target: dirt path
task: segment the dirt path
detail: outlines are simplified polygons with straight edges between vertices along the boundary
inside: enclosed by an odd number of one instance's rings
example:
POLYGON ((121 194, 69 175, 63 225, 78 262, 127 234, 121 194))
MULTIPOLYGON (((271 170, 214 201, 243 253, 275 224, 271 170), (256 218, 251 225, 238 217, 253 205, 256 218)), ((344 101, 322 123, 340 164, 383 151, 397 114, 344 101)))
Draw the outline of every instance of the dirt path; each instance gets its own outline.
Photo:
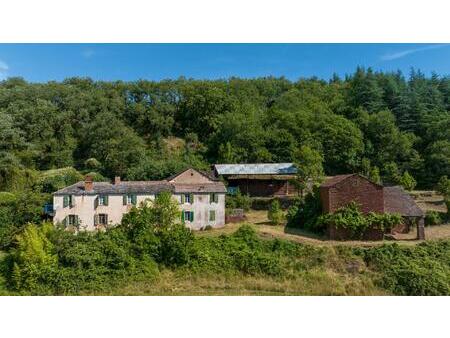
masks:
MULTIPOLYGON (((267 211, 258 211, 252 210, 246 213, 247 218, 246 222, 231 224, 227 224, 224 228, 195 233, 200 236, 218 236, 222 234, 230 234, 237 230, 242 225, 246 223, 254 225, 260 235, 264 238, 279 238, 306 244, 329 246, 343 245, 348 246, 366 246, 368 247, 381 245, 385 243, 393 243, 394 241, 334 241, 328 240, 316 234, 299 229, 286 229, 284 225, 271 225, 267 218, 267 211)), ((450 223, 445 225, 425 227, 425 235, 427 240, 433 240, 446 238, 450 238, 450 223)), ((417 230, 413 229, 409 234, 400 235, 402 240, 396 241, 399 245, 414 245, 422 241, 415 240, 417 230)))

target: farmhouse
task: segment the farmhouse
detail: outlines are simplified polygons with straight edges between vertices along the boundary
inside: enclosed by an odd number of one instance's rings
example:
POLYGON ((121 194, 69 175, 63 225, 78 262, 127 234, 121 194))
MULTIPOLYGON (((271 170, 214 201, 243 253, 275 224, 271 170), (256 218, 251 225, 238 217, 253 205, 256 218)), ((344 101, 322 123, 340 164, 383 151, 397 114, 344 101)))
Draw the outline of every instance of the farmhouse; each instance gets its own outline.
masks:
POLYGON ((221 177, 228 183, 228 193, 233 194, 239 189, 241 193, 248 194, 253 197, 260 197, 283 196, 294 195, 298 191, 288 182, 294 178, 297 171, 293 163, 262 163, 258 164, 217 164, 213 166, 214 176, 221 177))
MULTIPOLYGON (((411 225, 417 225, 417 239, 424 239, 424 214, 411 197, 399 186, 385 187, 371 181, 365 177, 358 174, 348 174, 331 177, 320 186, 320 196, 323 212, 328 213, 332 213, 353 201, 360 205, 361 211, 364 213, 374 212, 381 213, 399 213, 403 218, 404 224, 398 226, 391 230, 393 232, 409 232, 411 225)), ((328 236, 332 239, 340 238, 344 235, 331 226, 328 230, 328 236)), ((373 230, 367 235, 372 239, 378 239, 382 238, 384 234, 377 230, 373 230)))
POLYGON ((53 223, 58 224, 63 224, 67 226, 73 226, 79 229, 92 230, 117 224, 121 222, 122 216, 134 206, 138 206, 145 201, 154 200, 157 194, 164 191, 171 192, 174 199, 178 202, 181 211, 180 220, 185 223, 188 228, 199 229, 208 225, 217 228, 225 225, 225 197, 226 189, 223 183, 193 169, 189 169, 165 180, 157 181, 122 181, 117 176, 113 183, 105 182, 93 182, 91 177, 87 176, 84 181, 79 182, 57 191, 53 195, 54 214, 53 223))

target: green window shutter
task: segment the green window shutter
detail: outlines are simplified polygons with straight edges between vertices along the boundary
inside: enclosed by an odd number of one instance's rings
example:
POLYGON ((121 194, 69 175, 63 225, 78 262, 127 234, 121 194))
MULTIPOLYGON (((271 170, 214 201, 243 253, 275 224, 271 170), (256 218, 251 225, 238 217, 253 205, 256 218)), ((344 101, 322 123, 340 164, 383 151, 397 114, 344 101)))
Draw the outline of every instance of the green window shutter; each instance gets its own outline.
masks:
POLYGON ((68 223, 68 217, 67 216, 62 220, 62 224, 67 227, 68 223))
POLYGON ((96 209, 98 207, 99 203, 99 197, 97 196, 94 201, 94 208, 96 209))
POLYGON ((73 195, 70 195, 70 207, 74 207, 75 205, 75 199, 73 195))
POLYGON ((123 205, 127 205, 127 195, 123 195, 123 205))
POLYGON ((108 222, 108 214, 105 214, 105 223, 107 226, 108 222))
POLYGON ((108 206, 109 201, 108 196, 109 195, 105 195, 104 198, 104 205, 107 206, 108 206))
POLYGON ((98 215, 94 215, 94 226, 98 225, 99 221, 99 216, 98 215))
POLYGON ((184 204, 185 202, 185 196, 183 193, 181 196, 181 203, 184 204))
POLYGON ((131 194, 131 201, 133 205, 136 205, 137 203, 137 197, 134 193, 132 196, 131 194))
POLYGON ((65 208, 69 206, 69 196, 65 195, 63 197, 63 207, 65 208))
POLYGON ((214 193, 214 202, 217 203, 218 203, 218 197, 219 197, 217 193, 214 193))
POLYGON ((215 221, 215 210, 210 210, 209 215, 209 221, 215 221))
POLYGON ((79 220, 79 219, 78 215, 75 215, 75 225, 78 226, 80 225, 79 220))
POLYGON ((185 223, 185 217, 183 209, 181 212, 181 219, 182 223, 185 223))
POLYGON ((190 197, 190 204, 193 204, 194 202, 194 196, 191 192, 190 197))
POLYGON ((190 221, 193 222, 194 220, 194 213, 192 210, 190 213, 190 221))
POLYGON ((211 193, 210 192, 209 199, 210 204, 212 204, 214 200, 214 195, 215 194, 211 193))

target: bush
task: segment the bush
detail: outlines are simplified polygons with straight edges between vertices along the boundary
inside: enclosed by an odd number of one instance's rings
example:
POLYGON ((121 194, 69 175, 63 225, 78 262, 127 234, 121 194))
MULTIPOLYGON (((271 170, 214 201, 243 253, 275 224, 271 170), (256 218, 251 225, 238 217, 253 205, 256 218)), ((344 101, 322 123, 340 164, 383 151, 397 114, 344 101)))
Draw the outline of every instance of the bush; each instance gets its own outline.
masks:
POLYGON ((273 200, 268 211, 268 218, 273 225, 277 225, 281 223, 283 218, 283 213, 280 206, 280 204, 277 199, 273 200))
POLYGON ((396 244, 384 245, 380 247, 367 249, 356 249, 364 258, 366 264, 381 275, 377 282, 380 286, 398 295, 450 295, 450 285, 448 282, 450 279, 450 241, 439 241, 437 242, 425 242, 413 247, 402 247, 396 244))
POLYGON ((442 176, 438 182, 436 189, 438 192, 444 196, 444 199, 449 199, 450 197, 450 179, 446 176, 442 176))
POLYGON ((332 225, 339 229, 341 228, 350 230, 352 238, 357 239, 361 238, 368 229, 377 229, 384 232, 394 226, 402 223, 402 219, 400 215, 396 214, 380 214, 371 212, 365 215, 359 210, 359 207, 356 203, 352 202, 344 207, 340 208, 331 214, 326 214, 321 216, 317 219, 317 223, 326 226, 332 225))
POLYGON ((307 194, 304 199, 297 199, 293 206, 288 209, 287 216, 287 226, 289 227, 306 229, 312 231, 316 232, 321 233, 325 230, 320 223, 317 223, 317 219, 322 213, 322 208, 319 193, 317 188, 314 188, 312 192, 307 194))
POLYGON ((429 209, 426 213, 425 218, 425 224, 426 226, 431 225, 438 225, 442 224, 443 221, 442 221, 440 213, 436 211, 430 210, 429 209))
POLYGON ((252 201, 249 195, 245 195, 241 194, 240 190, 238 188, 237 191, 235 195, 233 196, 227 196, 226 201, 226 208, 229 209, 242 209, 245 211, 249 211, 251 206, 252 201))

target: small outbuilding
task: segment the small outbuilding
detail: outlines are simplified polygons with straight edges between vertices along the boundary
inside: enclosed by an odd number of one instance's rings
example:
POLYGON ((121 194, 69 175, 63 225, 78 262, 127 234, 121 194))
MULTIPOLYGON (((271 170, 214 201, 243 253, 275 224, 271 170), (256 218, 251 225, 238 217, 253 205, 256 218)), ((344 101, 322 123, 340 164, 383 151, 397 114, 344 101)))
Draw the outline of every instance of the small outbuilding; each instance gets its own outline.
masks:
POLYGON ((253 197, 263 197, 284 196, 295 195, 299 191, 289 182, 296 177, 297 169, 293 163, 257 163, 253 164, 217 164, 213 166, 213 172, 216 177, 222 177, 227 183, 228 188, 228 193, 233 194, 239 189, 241 193, 249 195, 253 197))
MULTIPOLYGON (((385 187, 372 181, 362 175, 356 174, 339 175, 329 178, 320 186, 320 196, 323 213, 333 213, 338 209, 347 205, 352 202, 359 204, 363 213, 375 212, 380 213, 399 213, 403 218, 405 223, 395 227, 391 232, 400 233, 409 232, 411 225, 417 225, 417 239, 425 239, 424 228, 424 213, 417 205, 410 195, 399 186, 385 187)), ((336 229, 328 229, 328 235, 330 239, 344 239, 345 235, 343 232, 336 229)), ((382 239, 384 234, 379 231, 374 230, 367 233, 367 239, 382 239)))

